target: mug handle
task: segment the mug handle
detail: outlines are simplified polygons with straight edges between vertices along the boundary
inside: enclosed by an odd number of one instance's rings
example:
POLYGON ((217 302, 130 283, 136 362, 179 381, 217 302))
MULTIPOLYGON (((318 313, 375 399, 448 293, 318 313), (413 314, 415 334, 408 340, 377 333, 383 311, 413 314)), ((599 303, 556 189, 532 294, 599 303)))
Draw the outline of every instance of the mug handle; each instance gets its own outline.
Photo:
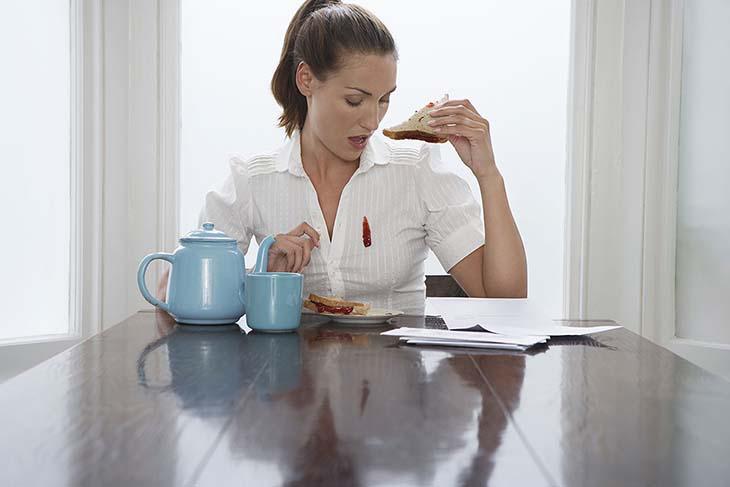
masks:
POLYGON ((269 235, 261 242, 259 248, 256 263, 252 272, 257 273, 262 273, 267 272, 268 268, 268 253, 270 248, 276 241, 274 236, 269 235))
POLYGON ((174 255, 167 253, 154 253, 144 257, 139 266, 137 277, 137 281, 139 289, 144 298, 151 304, 169 313, 170 309, 169 304, 154 297, 149 291, 145 282, 145 277, 146 271, 150 263, 154 260, 159 259, 167 261, 171 264, 174 264, 174 255))

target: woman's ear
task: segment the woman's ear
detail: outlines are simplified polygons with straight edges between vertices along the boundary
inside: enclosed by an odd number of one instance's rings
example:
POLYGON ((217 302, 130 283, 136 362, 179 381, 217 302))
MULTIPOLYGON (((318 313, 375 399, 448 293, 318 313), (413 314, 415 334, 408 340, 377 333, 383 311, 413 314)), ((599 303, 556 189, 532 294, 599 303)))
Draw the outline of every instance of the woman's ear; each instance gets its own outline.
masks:
POLYGON ((314 76, 309 66, 302 60, 297 67, 295 78, 296 84, 298 89, 303 96, 307 97, 311 96, 312 92, 312 84, 314 80, 314 76))

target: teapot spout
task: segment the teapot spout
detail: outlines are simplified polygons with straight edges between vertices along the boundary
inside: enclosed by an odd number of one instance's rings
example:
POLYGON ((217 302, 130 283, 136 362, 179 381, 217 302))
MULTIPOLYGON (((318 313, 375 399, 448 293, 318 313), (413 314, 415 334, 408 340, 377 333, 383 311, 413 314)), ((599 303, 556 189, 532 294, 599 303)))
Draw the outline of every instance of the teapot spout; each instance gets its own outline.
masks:
POLYGON ((270 248, 276 241, 274 237, 270 235, 265 238, 261 243, 258 251, 256 263, 252 272, 257 273, 262 273, 267 272, 268 266, 268 253, 270 248))

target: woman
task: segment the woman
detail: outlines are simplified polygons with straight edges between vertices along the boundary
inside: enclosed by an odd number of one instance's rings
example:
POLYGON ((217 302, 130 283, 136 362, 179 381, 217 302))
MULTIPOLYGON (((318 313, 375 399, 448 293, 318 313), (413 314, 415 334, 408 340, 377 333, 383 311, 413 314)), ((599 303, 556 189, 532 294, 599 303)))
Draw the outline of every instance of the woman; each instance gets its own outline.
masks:
MULTIPOLYGON (((305 294, 311 292, 371 303, 376 307, 422 314, 425 295, 424 264, 429 247, 470 297, 525 297, 527 293, 526 258, 521 238, 510 210, 502 177, 494 161, 488 123, 468 100, 451 100, 432 112, 432 127, 447 137, 464 163, 469 167, 480 185, 483 214, 464 180, 443 170, 426 143, 420 150, 404 148, 375 134, 396 88, 397 52, 392 35, 377 17, 361 7, 336 0, 307 0, 299 9, 288 27, 280 60, 271 84, 274 97, 284 110, 279 120, 289 139, 281 149, 245 160, 232 159, 231 174, 220 188, 207 194, 201 218, 236 238, 245 253, 252 236, 277 235, 269 257, 269 271, 303 272, 305 279, 305 294), (364 219, 369 223, 370 239, 365 243, 364 219)), ((168 276, 163 277, 159 292, 163 295, 168 276)))

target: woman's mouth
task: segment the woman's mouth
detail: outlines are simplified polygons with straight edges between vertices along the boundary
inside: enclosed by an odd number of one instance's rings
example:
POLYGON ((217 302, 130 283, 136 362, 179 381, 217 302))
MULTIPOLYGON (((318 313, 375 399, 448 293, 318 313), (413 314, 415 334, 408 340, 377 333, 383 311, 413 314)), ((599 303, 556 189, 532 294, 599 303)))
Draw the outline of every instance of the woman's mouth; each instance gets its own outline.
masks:
POLYGON ((348 139, 353 147, 359 150, 360 150, 364 149, 367 143, 369 137, 367 136, 359 136, 355 137, 349 137, 348 139))

